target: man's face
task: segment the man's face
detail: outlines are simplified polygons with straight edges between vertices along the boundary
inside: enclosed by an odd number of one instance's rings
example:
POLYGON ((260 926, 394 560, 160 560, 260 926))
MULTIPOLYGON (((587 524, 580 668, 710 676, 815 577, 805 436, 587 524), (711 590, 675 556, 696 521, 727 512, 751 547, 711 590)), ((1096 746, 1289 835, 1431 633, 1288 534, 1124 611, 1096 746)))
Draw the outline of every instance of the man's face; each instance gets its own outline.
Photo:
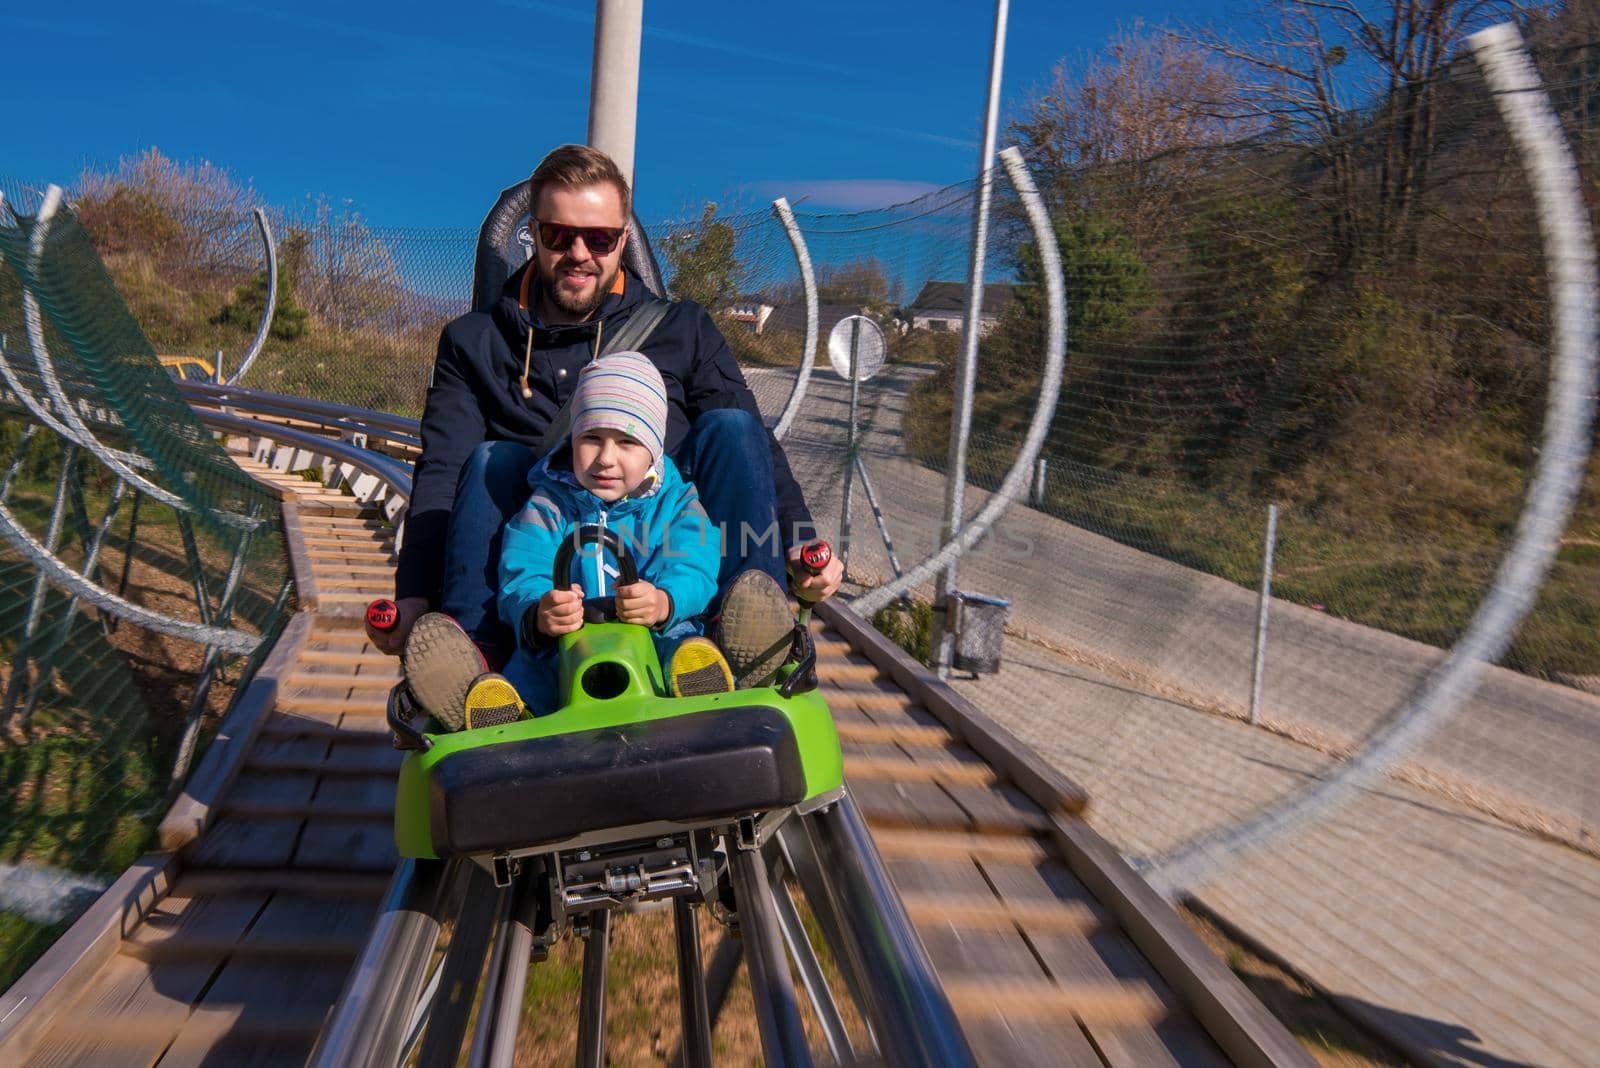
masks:
MULTIPOLYGON (((596 310, 612 287, 621 264, 626 235, 606 254, 595 253, 580 236, 566 250, 558 252, 545 247, 534 225, 537 269, 546 294, 561 312, 578 320, 585 319, 596 310)), ((624 227, 626 223, 618 190, 607 182, 576 188, 546 186, 541 192, 533 214, 537 222, 580 228, 594 227, 616 229, 624 227)))

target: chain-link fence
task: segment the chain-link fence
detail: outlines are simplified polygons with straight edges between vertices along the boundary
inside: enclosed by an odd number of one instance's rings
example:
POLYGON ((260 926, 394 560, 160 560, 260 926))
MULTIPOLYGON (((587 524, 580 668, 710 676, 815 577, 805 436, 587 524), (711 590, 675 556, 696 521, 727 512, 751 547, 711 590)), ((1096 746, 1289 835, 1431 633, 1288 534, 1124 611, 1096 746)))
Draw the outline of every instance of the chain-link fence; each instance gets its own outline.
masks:
POLYGON ((0 986, 10 985, 107 883, 152 845, 156 826, 205 738, 280 627, 293 598, 276 497, 235 466, 195 417, 129 314, 73 212, 38 201, 13 183, 4 188, 9 215, 0 226, 0 402, 6 415, 0 435, 0 801, 6 814, 0 834, 0 986))

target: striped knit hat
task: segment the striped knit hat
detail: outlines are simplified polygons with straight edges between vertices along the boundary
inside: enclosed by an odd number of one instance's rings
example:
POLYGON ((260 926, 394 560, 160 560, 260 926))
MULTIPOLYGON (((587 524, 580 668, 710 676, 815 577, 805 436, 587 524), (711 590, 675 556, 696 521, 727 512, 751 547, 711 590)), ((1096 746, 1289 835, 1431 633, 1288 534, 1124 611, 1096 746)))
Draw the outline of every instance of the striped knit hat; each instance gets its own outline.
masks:
POLYGON ((657 467, 663 452, 668 413, 666 390, 660 372, 649 358, 639 352, 625 351, 605 355, 587 365, 582 372, 572 400, 571 438, 575 441, 581 434, 597 428, 615 429, 636 439, 650 451, 653 469, 657 467))

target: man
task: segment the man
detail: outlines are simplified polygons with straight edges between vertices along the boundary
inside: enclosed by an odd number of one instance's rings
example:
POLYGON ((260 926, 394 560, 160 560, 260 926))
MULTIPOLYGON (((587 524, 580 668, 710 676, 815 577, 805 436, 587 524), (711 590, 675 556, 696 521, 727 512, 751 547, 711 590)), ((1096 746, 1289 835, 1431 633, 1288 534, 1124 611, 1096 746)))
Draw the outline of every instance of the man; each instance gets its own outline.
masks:
MULTIPOLYGON (((535 258, 508 280, 495 307, 453 320, 442 333, 422 423, 422 445, 396 578, 397 625, 385 634, 368 629, 375 645, 399 654, 415 621, 432 607, 456 619, 493 662, 503 662, 515 650, 515 637, 499 621, 495 610, 501 530, 528 499, 527 473, 539 457, 538 449, 577 384, 580 369, 651 302, 642 281, 621 265, 631 198, 626 181, 609 157, 592 148, 565 144, 543 159, 529 180, 535 258)), ((739 574, 756 569, 787 585, 786 566, 815 535, 808 509, 779 444, 762 425, 754 398, 720 333, 702 307, 687 301, 672 304, 644 340, 633 342, 660 370, 668 392, 667 452, 696 487, 711 521, 725 532, 719 587, 725 592, 739 574)), ((837 590, 843 569, 835 559, 817 576, 796 568, 795 593, 806 600, 821 600, 837 590)))

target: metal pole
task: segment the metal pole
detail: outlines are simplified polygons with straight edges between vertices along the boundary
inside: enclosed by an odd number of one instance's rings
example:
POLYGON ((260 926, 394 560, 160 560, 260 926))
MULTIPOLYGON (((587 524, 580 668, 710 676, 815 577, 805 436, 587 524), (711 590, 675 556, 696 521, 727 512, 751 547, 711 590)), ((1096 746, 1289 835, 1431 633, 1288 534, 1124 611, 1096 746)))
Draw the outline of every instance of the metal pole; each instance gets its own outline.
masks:
POLYGON ((760 851, 735 847, 730 857, 740 928, 765 1063, 781 1068, 812 1065, 788 962, 774 913, 774 905, 760 851))
POLYGON ((835 1062, 841 1065, 854 1064, 857 1060, 845 1025, 787 883, 784 879, 781 865, 775 865, 770 878, 776 915, 783 935, 835 1062))
MULTIPOLYGON (((967 311, 963 325, 963 340, 953 405, 945 506, 940 544, 948 542, 961 528, 964 511, 964 489, 975 379, 988 227, 1009 0, 996 0, 995 17, 987 102, 979 164, 978 200, 975 209, 969 267, 967 311)), ((958 582, 958 558, 952 558, 938 579, 933 607, 931 654, 938 677, 947 677, 952 649, 946 621, 949 595, 958 582)))
POLYGON ((462 904, 452 931, 448 950, 441 966, 441 981, 430 1010, 417 1064, 419 1068, 453 1068, 458 1062, 479 980, 500 909, 500 897, 488 872, 476 864, 470 866, 462 904))
POLYGON ((673 899, 680 1001, 680 1017, 682 1030, 681 1063, 686 1068, 711 1068, 712 1060, 709 1008, 695 908, 687 897, 680 896, 673 899))
POLYGON ((582 970, 576 1064, 581 1068, 602 1068, 605 1062, 606 978, 609 943, 609 923, 611 912, 601 907, 590 913, 590 928, 585 947, 582 970))
POLYGON ((860 323, 858 318, 852 322, 850 358, 850 394, 847 439, 847 460, 844 478, 840 533, 840 557, 843 568, 842 577, 847 580, 851 539, 850 530, 854 464, 857 445, 856 440, 859 391, 858 358, 860 323))
POLYGON ((1249 722, 1253 725, 1258 723, 1264 672, 1264 662, 1275 550, 1278 510, 1275 504, 1269 504, 1263 561, 1263 570, 1258 599, 1258 609, 1249 712, 1249 722))
POLYGON ((897 579, 902 575, 902 569, 893 545, 877 498, 862 457, 857 453, 854 464, 855 470, 859 473, 866 496, 885 547, 892 570, 897 579))
POLYGON ((1047 470, 1048 460, 1042 456, 1037 459, 1035 467, 1035 478, 1033 490, 1033 503, 1035 507, 1042 507, 1045 502, 1047 479, 1047 470))
POLYGON ((643 0, 597 0, 587 143, 611 157, 632 188, 634 180, 634 158, 642 26, 643 0))
POLYGON ((484 1001, 479 1011, 493 1013, 496 1024, 487 1051, 487 1068, 512 1068, 515 1056, 515 1043, 520 1024, 532 948, 532 927, 536 921, 537 901, 533 878, 526 867, 512 888, 512 912, 505 933, 505 952, 495 1002, 484 1001))

